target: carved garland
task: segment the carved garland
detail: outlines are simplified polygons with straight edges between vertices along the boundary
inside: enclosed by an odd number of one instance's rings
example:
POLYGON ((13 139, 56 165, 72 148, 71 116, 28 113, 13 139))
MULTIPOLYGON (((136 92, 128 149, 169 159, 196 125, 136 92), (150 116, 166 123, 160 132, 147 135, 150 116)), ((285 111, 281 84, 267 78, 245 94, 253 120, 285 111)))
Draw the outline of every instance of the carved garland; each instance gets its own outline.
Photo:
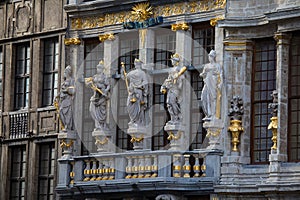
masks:
MULTIPOLYGON (((153 13, 153 17, 155 18, 159 16, 167 17, 172 16, 184 14, 191 14, 199 12, 203 12, 220 9, 224 9, 226 4, 226 0, 203 0, 199 1, 185 2, 181 3, 169 4, 162 6, 153 7, 149 7, 148 14, 139 17, 140 20, 153 13)), ((99 16, 86 17, 74 18, 71 19, 71 29, 75 30, 82 29, 101 27, 117 24, 121 24, 128 21, 133 21, 137 20, 137 6, 133 7, 136 11, 132 12, 133 11, 125 11, 117 13, 109 13, 99 16)))

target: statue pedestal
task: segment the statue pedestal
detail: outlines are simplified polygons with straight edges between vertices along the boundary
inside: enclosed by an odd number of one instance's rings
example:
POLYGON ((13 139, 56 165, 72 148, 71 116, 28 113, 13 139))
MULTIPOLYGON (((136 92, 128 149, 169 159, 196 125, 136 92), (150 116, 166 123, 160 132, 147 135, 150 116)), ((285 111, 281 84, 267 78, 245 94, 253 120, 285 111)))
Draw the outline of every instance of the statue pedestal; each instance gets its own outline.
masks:
POLYGON ((130 126, 127 131, 127 132, 131 137, 131 141, 130 141, 133 145, 133 149, 136 150, 143 150, 144 148, 144 142, 146 137, 148 137, 149 133, 147 127, 140 127, 130 126))
POLYGON ((58 134, 58 138, 60 142, 60 145, 62 149, 62 159, 68 159, 72 157, 73 155, 73 145, 77 138, 77 134, 76 131, 72 131, 68 130, 67 131, 63 131, 58 134))
POLYGON ((167 123, 164 127, 164 129, 168 134, 169 135, 167 139, 170 140, 170 149, 168 150, 183 150, 183 142, 185 126, 179 123, 177 124, 169 124, 167 123))
POLYGON ((92 133, 92 135, 95 139, 95 144, 97 147, 97 153, 99 153, 112 152, 113 150, 111 145, 111 138, 112 132, 108 129, 95 129, 92 133))
POLYGON ((203 125, 203 126, 207 131, 207 135, 206 135, 209 139, 209 146, 206 148, 209 149, 221 149, 220 142, 220 134, 223 128, 224 128, 224 124, 222 120, 218 119, 215 119, 211 121, 206 121, 203 125))

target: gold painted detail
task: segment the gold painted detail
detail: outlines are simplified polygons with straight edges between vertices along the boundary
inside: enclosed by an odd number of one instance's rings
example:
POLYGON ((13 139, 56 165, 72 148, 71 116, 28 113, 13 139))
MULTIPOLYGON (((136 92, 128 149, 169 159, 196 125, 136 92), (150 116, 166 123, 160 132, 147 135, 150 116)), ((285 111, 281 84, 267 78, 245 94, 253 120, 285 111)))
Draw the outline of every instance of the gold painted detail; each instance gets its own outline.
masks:
POLYGON ((268 125, 268 129, 271 130, 272 130, 272 136, 273 146, 270 148, 273 150, 277 150, 277 134, 278 122, 278 118, 276 117, 272 117, 271 120, 270 124, 268 125))
POLYGON ((169 135, 167 139, 170 140, 179 140, 181 138, 182 132, 180 131, 177 132, 179 133, 175 136, 173 132, 171 131, 168 132, 169 135))
POLYGON ((144 3, 138 4, 132 8, 132 11, 124 11, 116 13, 110 13, 102 15, 86 17, 71 18, 71 29, 75 30, 82 29, 96 28, 117 24, 121 24, 125 22, 132 21, 143 21, 143 19, 148 19, 152 14, 154 18, 160 16, 164 17, 195 13, 204 12, 220 9, 224 9, 226 4, 226 0, 199 0, 197 1, 185 2, 170 4, 159 6, 153 7, 148 4, 150 3, 144 3))
POLYGON ((106 40, 112 41, 115 40, 115 37, 113 33, 109 33, 107 34, 99 35, 99 38, 100 42, 104 42, 106 40))
POLYGON ((73 145, 74 141, 72 140, 68 143, 64 141, 66 140, 63 139, 60 144, 61 149, 62 148, 66 148, 64 147, 69 148, 73 145))
POLYGON ((224 18, 224 16, 219 16, 215 18, 212 18, 210 21, 210 25, 212 26, 216 26, 219 20, 223 20, 224 18))
POLYGON ((64 41, 64 43, 66 46, 71 45, 80 45, 81 43, 81 42, 80 38, 65 38, 64 41))
POLYGON ((231 142, 233 146, 232 149, 232 151, 236 152, 239 151, 237 146, 238 146, 239 142, 240 143, 239 139, 240 133, 241 133, 245 130, 244 129, 241 124, 242 124, 242 121, 241 120, 237 120, 235 119, 230 121, 230 125, 228 129, 231 133, 232 137, 232 141, 231 142))
POLYGON ((187 23, 182 23, 178 24, 172 24, 171 26, 171 30, 174 31, 182 30, 185 31, 189 30, 189 27, 187 23))
POLYGON ((102 145, 109 143, 108 142, 108 138, 106 137, 102 140, 99 139, 99 137, 96 137, 96 140, 95 145, 99 144, 102 145))
POLYGON ((53 104, 56 110, 57 115, 57 119, 58 119, 62 130, 66 129, 65 128, 63 123, 60 117, 60 113, 59 104, 60 99, 59 95, 57 95, 54 100, 54 103, 53 104))
POLYGON ((135 21, 137 21, 141 22, 146 20, 152 16, 153 15, 152 8, 148 2, 144 2, 146 3, 140 3, 134 6, 133 7, 131 13, 133 16, 135 21))
POLYGON ((130 141, 132 143, 137 142, 138 143, 143 141, 144 140, 144 136, 142 134, 141 137, 136 137, 132 135, 131 137, 132 137, 130 141))
POLYGON ((213 136, 214 137, 218 137, 220 135, 221 129, 213 130, 210 128, 208 128, 207 131, 207 137, 213 136))

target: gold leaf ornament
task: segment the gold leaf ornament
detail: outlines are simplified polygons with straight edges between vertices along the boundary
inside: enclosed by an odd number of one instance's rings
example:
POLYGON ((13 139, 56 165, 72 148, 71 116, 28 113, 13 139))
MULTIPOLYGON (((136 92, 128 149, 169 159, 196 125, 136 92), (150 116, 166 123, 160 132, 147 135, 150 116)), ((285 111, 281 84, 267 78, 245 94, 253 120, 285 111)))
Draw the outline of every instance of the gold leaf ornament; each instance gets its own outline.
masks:
POLYGON ((144 3, 140 3, 134 6, 133 7, 131 13, 134 16, 135 20, 140 22, 144 21, 148 19, 153 15, 152 8, 149 4, 148 2, 144 3))

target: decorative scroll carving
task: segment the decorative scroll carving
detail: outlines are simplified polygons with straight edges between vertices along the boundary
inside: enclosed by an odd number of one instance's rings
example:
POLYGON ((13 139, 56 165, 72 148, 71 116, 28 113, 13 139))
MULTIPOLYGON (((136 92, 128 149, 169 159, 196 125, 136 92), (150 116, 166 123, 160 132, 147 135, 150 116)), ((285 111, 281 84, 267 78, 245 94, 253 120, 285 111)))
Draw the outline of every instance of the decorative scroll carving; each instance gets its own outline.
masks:
POLYGON ((133 9, 133 11, 124 11, 116 13, 109 13, 104 15, 87 17, 73 18, 71 20, 71 29, 76 29, 74 30, 83 29, 101 27, 116 24, 121 24, 130 21, 141 20, 148 17, 152 14, 154 18, 161 16, 165 17, 177 15, 187 14, 191 14, 199 12, 204 12, 219 9, 224 9, 226 4, 226 0, 201 0, 196 1, 186 2, 180 3, 168 4, 160 6, 154 7, 150 7, 152 6, 147 7, 143 10, 137 9, 137 5, 133 9), (144 11, 146 12, 144 14, 140 13, 144 11))
POLYGON ((223 20, 224 18, 224 16, 219 16, 215 18, 212 18, 210 21, 210 25, 212 26, 216 26, 216 25, 219 20, 223 20))
POLYGON ((189 30, 189 27, 187 23, 182 23, 178 24, 172 24, 171 26, 171 30, 174 31, 182 30, 185 31, 189 30))
POLYGON ((99 39, 102 43, 103 42, 106 40, 110 40, 111 41, 115 40, 115 37, 113 33, 109 33, 107 34, 99 35, 99 39))
POLYGON ((68 46, 69 45, 77 45, 81 44, 81 42, 80 38, 65 38, 64 40, 64 44, 68 46))

